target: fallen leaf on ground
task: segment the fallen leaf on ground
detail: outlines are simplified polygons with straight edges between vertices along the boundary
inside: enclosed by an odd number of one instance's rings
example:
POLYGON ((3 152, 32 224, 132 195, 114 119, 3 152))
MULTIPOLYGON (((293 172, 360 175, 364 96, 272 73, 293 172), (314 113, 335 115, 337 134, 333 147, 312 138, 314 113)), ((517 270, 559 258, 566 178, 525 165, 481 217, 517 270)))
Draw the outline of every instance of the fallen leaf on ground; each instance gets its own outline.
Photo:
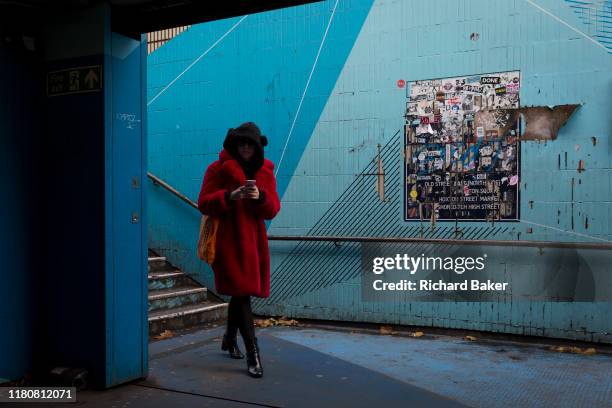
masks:
POLYGON ((425 334, 421 331, 417 331, 410 334, 412 335, 410 336, 415 337, 421 337, 425 334))
POLYGON ((294 326, 298 325, 298 321, 294 319, 290 319, 282 318, 282 317, 277 321, 277 325, 290 326, 294 326))
POLYGON ((255 321, 255 325, 262 328, 274 326, 297 326, 299 322, 293 319, 288 319, 284 317, 277 318, 279 319, 273 318, 263 319, 259 319, 255 321))
POLYGON ((393 334, 393 331, 392 326, 380 326, 379 330, 380 334, 384 335, 388 335, 393 334))
POLYGON ((477 340, 477 338, 473 336, 468 335, 464 337, 466 340, 473 341, 477 340))
POLYGON ((552 346, 549 350, 564 353, 570 353, 586 355, 592 355, 596 354, 596 349, 591 347, 592 348, 581 349, 583 348, 573 346, 569 347, 570 346, 552 346))
POLYGON ((164 339, 169 338, 174 336, 174 332, 173 332, 170 330, 164 330, 164 331, 153 338, 158 339, 164 339))

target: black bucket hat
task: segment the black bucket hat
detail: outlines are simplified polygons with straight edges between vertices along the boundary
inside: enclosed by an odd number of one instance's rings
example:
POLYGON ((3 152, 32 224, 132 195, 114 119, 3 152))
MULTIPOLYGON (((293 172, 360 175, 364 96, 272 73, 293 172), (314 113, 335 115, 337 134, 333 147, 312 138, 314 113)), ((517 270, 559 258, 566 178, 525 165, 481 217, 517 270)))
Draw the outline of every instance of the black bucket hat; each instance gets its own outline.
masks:
POLYGON ((224 142, 223 147, 227 149, 231 144, 235 144, 240 139, 246 139, 251 141, 257 146, 261 148, 267 146, 268 140, 266 136, 262 134, 259 128, 255 123, 251 122, 246 122, 235 128, 230 128, 227 133, 227 135, 224 142))
MULTIPOLYGON (((263 163, 264 152, 263 151, 263 147, 267 146, 268 140, 266 136, 262 134, 258 126, 252 122, 246 122, 235 128, 229 128, 223 146, 230 154, 240 162, 242 162, 238 153, 237 147, 239 142, 242 140, 248 141, 254 144, 255 148, 255 154, 251 164, 251 165, 258 169, 263 163)), ((244 167, 245 163, 241 163, 244 167)))

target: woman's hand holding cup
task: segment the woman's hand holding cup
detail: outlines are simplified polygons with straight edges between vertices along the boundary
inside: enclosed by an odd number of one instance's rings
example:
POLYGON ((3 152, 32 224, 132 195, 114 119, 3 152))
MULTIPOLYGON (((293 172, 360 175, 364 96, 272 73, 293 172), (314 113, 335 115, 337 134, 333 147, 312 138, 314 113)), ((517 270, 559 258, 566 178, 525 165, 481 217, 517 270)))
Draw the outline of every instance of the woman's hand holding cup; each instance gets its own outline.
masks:
POLYGON ((233 200, 237 200, 241 199, 245 197, 245 186, 241 186, 231 192, 230 195, 230 199, 233 200))
POLYGON ((260 194, 258 189, 255 183, 255 180, 247 180, 246 183, 244 190, 245 194, 246 194, 246 198, 257 200, 259 199, 260 194))
POLYGON ((239 187, 230 193, 230 200, 237 200, 246 198, 251 199, 258 200, 260 196, 259 190, 255 184, 255 180, 247 180, 246 184, 239 187))

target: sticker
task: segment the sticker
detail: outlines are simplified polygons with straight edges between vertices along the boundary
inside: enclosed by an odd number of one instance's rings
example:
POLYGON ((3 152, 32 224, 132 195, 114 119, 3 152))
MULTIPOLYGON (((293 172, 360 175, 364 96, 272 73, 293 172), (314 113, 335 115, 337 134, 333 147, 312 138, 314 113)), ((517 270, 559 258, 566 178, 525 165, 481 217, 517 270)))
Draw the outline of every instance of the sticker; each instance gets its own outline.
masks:
POLYGON ((425 116, 432 112, 432 110, 431 103, 427 101, 422 101, 417 103, 417 115, 421 116, 425 116))
POLYGON ((519 93, 520 85, 517 83, 510 83, 506 85, 506 93, 511 94, 515 94, 519 93))
POLYGON ((400 88, 404 88, 405 84, 405 80, 401 79, 397 81, 397 86, 400 88))
POLYGON ((420 121, 421 124, 425 125, 429 125, 430 121, 429 117, 427 116, 421 116, 420 121))
POLYGON ((463 88, 464 91, 468 92, 477 93, 481 93, 482 91, 481 86, 479 85, 465 85, 463 88))
POLYGON ((462 104, 461 106, 464 111, 472 111, 474 108, 473 98, 472 95, 466 95, 463 99, 462 104))
POLYGON ((425 160, 426 156, 424 152, 422 152, 418 155, 418 159, 421 161, 425 160))
POLYGON ((510 177, 509 185, 511 185, 512 186, 517 184, 519 179, 517 174, 510 177))
POLYGON ((498 95, 502 95, 506 94, 506 87, 504 86, 500 87, 495 88, 495 93, 498 95))
POLYGON ((500 83, 500 77, 488 77, 482 76, 480 79, 480 83, 484 85, 489 84, 493 84, 495 85, 500 83))
POLYGON ((493 147, 489 145, 484 145, 480 150, 480 154, 484 156, 488 156, 492 155, 493 151, 493 147))
POLYGON ((476 129, 476 133, 478 138, 483 138, 485 136, 484 127, 477 127, 476 129))
POLYGON ((420 125, 418 126, 417 127, 417 135, 421 135, 424 133, 433 133, 433 129, 432 129, 431 125, 420 125))
POLYGON ((416 199, 418 195, 417 191, 413 190, 410 192, 410 196, 412 199, 416 199))

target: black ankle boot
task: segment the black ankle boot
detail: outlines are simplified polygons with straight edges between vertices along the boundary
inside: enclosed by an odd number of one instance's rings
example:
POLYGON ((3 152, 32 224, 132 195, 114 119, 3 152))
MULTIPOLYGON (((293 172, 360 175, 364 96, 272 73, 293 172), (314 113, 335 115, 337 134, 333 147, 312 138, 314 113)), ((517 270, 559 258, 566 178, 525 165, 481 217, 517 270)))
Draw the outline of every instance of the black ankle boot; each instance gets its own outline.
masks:
POLYGON ((231 330, 233 329, 229 327, 225 334, 224 334, 221 347, 223 351, 228 351, 231 358, 240 359, 244 358, 244 356, 238 347, 236 330, 231 330))
POLYGON ((263 368, 261 362, 259 350, 256 337, 249 341, 245 341, 247 357, 247 361, 248 373, 250 376, 259 378, 263 376, 263 368))

